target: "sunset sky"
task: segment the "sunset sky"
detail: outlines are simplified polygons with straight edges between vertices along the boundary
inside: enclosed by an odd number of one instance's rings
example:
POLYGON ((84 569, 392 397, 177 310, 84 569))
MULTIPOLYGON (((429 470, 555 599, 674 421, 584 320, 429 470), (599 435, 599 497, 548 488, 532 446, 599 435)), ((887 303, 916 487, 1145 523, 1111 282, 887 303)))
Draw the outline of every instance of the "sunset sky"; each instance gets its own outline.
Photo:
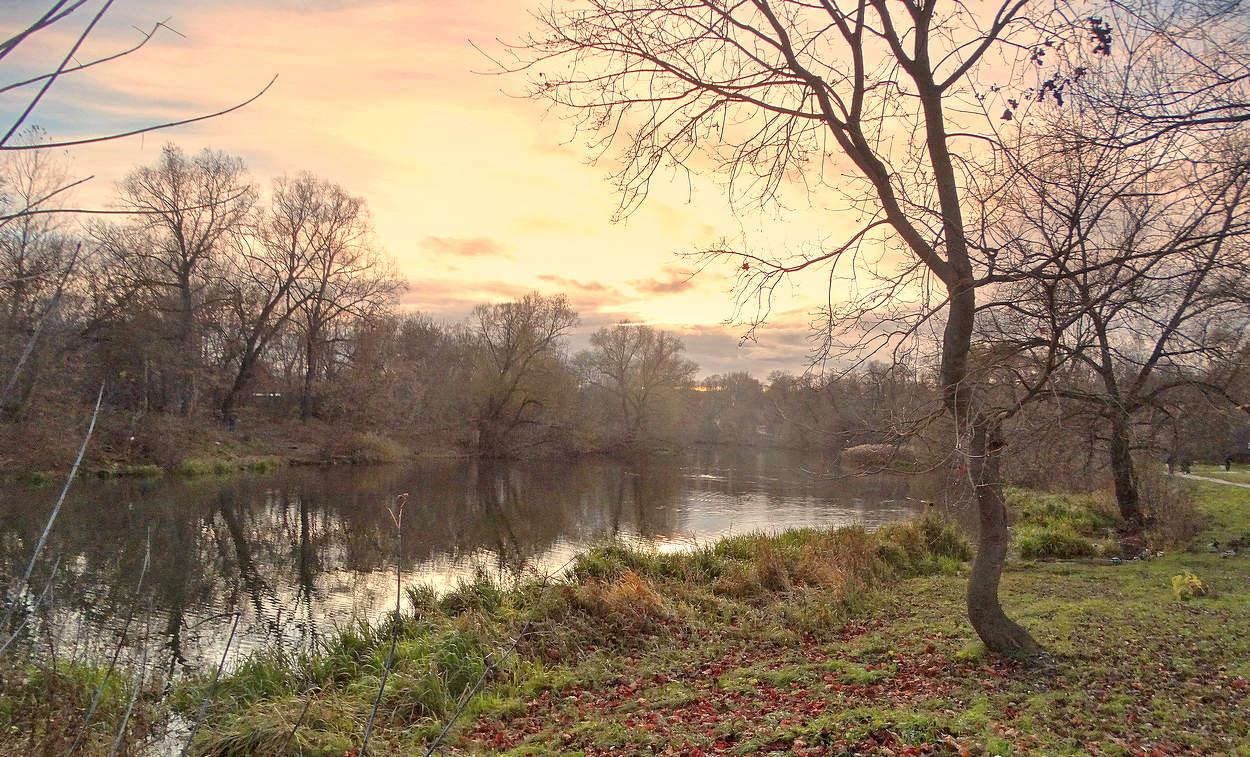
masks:
MULTIPOLYGON (((207 146, 240 155, 261 185, 284 172, 310 170, 368 199, 381 246, 395 257, 411 285, 403 304, 442 320, 459 321, 475 303, 511 299, 532 290, 567 293, 583 320, 572 347, 578 349, 593 329, 628 318, 680 332, 703 375, 745 369, 762 378, 775 369, 801 372, 805 366, 810 313, 825 290, 819 277, 779 291, 771 319, 754 344, 738 345, 745 327, 733 325, 732 271, 712 268, 690 279, 691 261, 676 256, 726 238, 754 249, 775 252, 837 231, 836 212, 803 206, 784 213, 733 213, 715 176, 689 182, 684 175, 657 189, 641 209, 620 224, 610 222, 619 199, 606 179, 609 164, 588 165, 588 152, 567 123, 540 103, 518 97, 525 85, 523 78, 483 75, 492 65, 469 41, 493 52, 535 26, 528 13, 536 0, 477 0, 402 2, 118 0, 77 57, 82 62, 139 41, 141 29, 165 19, 177 33, 161 30, 151 43, 131 56, 66 78, 55 87, 30 120, 59 140, 99 134, 213 111, 248 98, 278 74, 272 90, 240 112, 192 125, 72 151, 72 173, 96 176, 74 199, 79 206, 107 206, 116 181, 136 165, 154 162, 162 145, 171 141, 192 152, 207 146)), ((46 34, 4 63, 9 82, 16 71, 52 70, 97 6, 46 34)), ((29 0, 0 0, 0 29, 11 29, 45 7, 29 0)), ((0 95, 0 111, 8 121, 25 98, 0 95)))

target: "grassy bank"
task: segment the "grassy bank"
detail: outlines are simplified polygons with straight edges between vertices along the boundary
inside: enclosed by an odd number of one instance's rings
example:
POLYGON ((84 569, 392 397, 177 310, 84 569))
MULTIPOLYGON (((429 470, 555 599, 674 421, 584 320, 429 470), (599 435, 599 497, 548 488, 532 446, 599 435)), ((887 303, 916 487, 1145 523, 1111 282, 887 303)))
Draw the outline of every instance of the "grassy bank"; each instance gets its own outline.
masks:
MULTIPOLYGON (((314 420, 304 423, 296 421, 272 422, 257 418, 240 423, 236 430, 196 418, 150 415, 136 419, 112 413, 102 413, 80 469, 81 475, 100 479, 224 475, 240 472, 267 472, 286 465, 372 464, 399 462, 413 458, 417 451, 447 453, 446 449, 413 439, 397 440, 371 429, 355 429, 314 420)), ((61 482, 72 465, 85 431, 85 419, 81 426, 63 421, 59 427, 0 425, 0 481, 33 485, 61 482)))
MULTIPOLYGON (((967 546, 945 525, 931 520, 869 533, 856 529, 731 539, 690 554, 657 555, 619 547, 602 548, 578 559, 567 582, 532 582, 507 591, 479 581, 442 598, 414 591, 375 723, 369 753, 420 755, 463 700, 468 705, 447 739, 450 753, 561 754, 1040 754, 1250 754, 1250 557, 1171 549, 1152 559, 1113 562, 1105 554, 1069 561, 1013 560, 1003 580, 1003 602, 1051 651, 1041 663, 1027 664, 987 656, 963 616, 967 546), (1173 591, 1173 578, 1187 571, 1200 578, 1210 594, 1183 601, 1173 591), (483 690, 472 689, 491 665, 483 690)), ((199 754, 277 754, 298 720, 287 754, 340 756, 358 749, 391 648, 388 628, 348 631, 314 656, 259 655, 221 684, 196 745, 199 754)), ((1202 483, 1195 500, 1207 524, 1194 543, 1250 532, 1250 491, 1202 483)), ((1096 532, 1106 504, 1016 492, 1012 503, 1037 529, 1064 530, 1083 522, 1096 532)), ((182 693, 185 708, 199 707, 193 686, 182 693)))
MULTIPOLYGON (((442 596, 412 588, 399 622, 349 628, 308 654, 276 649, 250 657, 216 686, 191 754, 355 756, 385 677, 368 753, 421 756, 462 703, 465 707, 439 753, 462 754, 1128 755, 1195 754, 1250 755, 1250 553, 1226 557, 1204 549, 1212 539, 1226 545, 1250 531, 1250 490, 1200 482, 1192 490, 1202 529, 1191 538, 1192 550, 1151 545, 1150 559, 1129 559, 1105 538, 1115 521, 1105 497, 1012 491, 1010 499, 1018 524, 1016 550, 1003 579, 1003 603, 1050 651, 1039 663, 988 656, 963 616, 969 547, 951 526, 934 517, 869 533, 859 528, 731 538, 689 553, 659 554, 612 544, 579 557, 562 580, 532 579, 506 589, 481 579, 442 596), (1096 545, 1092 556, 1061 560, 1019 557, 1030 534, 1058 532, 1096 545), (389 665, 393 629, 398 631, 393 664, 389 665)), ((84 667, 49 669, 9 659, 0 669, 0 754, 66 754, 101 672, 84 667)), ((143 734, 167 706, 193 720, 209 687, 206 679, 182 683, 165 702, 145 692, 138 700, 133 734, 143 734)), ((120 674, 109 683, 84 755, 107 755, 131 683, 120 674)))
POLYGON ((76 746, 75 755, 134 754, 163 713, 155 701, 160 692, 144 691, 135 694, 135 680, 127 671, 63 660, 53 664, 25 662, 11 654, 0 662, 0 754, 30 757, 65 757, 76 746), (91 721, 85 719, 88 711, 92 712, 91 721))

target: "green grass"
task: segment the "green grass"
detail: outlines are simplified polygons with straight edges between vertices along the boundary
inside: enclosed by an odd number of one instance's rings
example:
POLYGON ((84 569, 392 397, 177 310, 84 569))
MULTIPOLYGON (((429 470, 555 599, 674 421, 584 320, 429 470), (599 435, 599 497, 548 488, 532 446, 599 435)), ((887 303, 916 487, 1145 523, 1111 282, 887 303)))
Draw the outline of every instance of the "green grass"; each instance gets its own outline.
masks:
POLYGON ((1204 482, 1196 482, 1196 502, 1206 519, 1204 531, 1198 540, 1203 543, 1215 540, 1225 543, 1236 537, 1250 537, 1250 491, 1244 488, 1204 482))
MULTIPOLYGON (((130 698, 135 681, 126 670, 115 670, 109 675, 104 667, 63 660, 53 666, 25 661, 10 651, 0 662, 0 755, 66 755, 85 721, 85 714, 97 689, 101 692, 99 703, 77 753, 89 757, 109 753, 130 698)), ((125 750, 133 750, 143 734, 162 713, 154 692, 148 691, 140 699, 140 704, 134 711, 122 745, 125 750)))
POLYGON ((1111 534, 1119 521, 1113 504, 1104 493, 1060 493, 1008 488, 1005 493, 1009 508, 1015 518, 1015 542, 1021 556, 1027 559, 1069 559, 1079 557, 1107 556, 1119 553, 1111 534))
POLYGON ((1222 465, 1197 464, 1192 466, 1191 470, 1194 474, 1242 484, 1250 484, 1250 465, 1242 464, 1234 464, 1231 470, 1225 471, 1222 465))
POLYGON ((230 475, 241 471, 263 473, 275 470, 284 464, 284 460, 277 456, 268 455, 264 456, 249 456, 236 459, 232 458, 212 457, 187 458, 172 469, 175 474, 188 477, 215 475, 230 475))
MULTIPOLYGON (((494 672, 490 690, 471 699, 466 728, 477 714, 523 713, 526 700, 594 682, 605 683, 637 669, 620 651, 664 648, 693 660, 701 649, 669 649, 673 635, 711 637, 734 626, 776 647, 791 648, 807 633, 829 633, 867 606, 877 591, 907 577, 957 569, 971 552, 953 526, 933 516, 870 533, 859 527, 740 537, 685 554, 660 554, 612 543, 591 551, 577 559, 567 581, 534 581, 503 589, 482 574, 440 597, 417 587, 407 592, 411 609, 401 620, 401 638, 378 716, 378 753, 413 751, 436 733, 466 690, 483 674, 486 659, 502 658, 501 640, 515 637, 527 623, 529 629, 517 652, 494 672)), ((221 683, 196 747, 204 754, 227 756, 277 751, 303 705, 303 691, 316 690, 316 719, 300 732, 304 753, 342 753, 346 746, 334 723, 363 723, 376 696, 390 643, 389 626, 349 628, 316 653, 295 655, 275 650, 252 656, 221 683)), ((700 696, 696 689, 660 678, 640 698, 669 707, 688 706, 700 696)), ((178 707, 190 713, 197 710, 205 682, 188 684, 177 696, 178 707)), ((862 683, 879 676, 857 663, 838 664, 839 674, 862 683)), ((658 672, 668 661, 654 660, 646 670, 658 672)), ((587 739, 608 738, 598 730, 587 739)))
MULTIPOLYGON (((453 729, 446 753, 530 755, 627 753, 1085 755, 1218 753, 1250 757, 1250 557, 1172 550, 1152 559, 1112 564, 1103 558, 1059 563, 1010 562, 1000 594, 1007 612, 1028 627, 1050 653, 1035 664, 988 655, 963 616, 968 546, 949 526, 931 519, 869 532, 859 528, 736 537, 684 554, 661 554, 609 544, 579 557, 568 580, 500 588, 481 576, 440 597, 425 589, 410 590, 395 671, 387 686, 371 752, 420 755, 458 698, 528 622, 528 632, 453 729), (1173 578, 1190 574, 1211 590, 1177 599, 1173 578)), ((313 656, 259 655, 225 679, 196 747, 211 755, 274 754, 312 691, 309 713, 289 754, 341 755, 354 749, 378 687, 390 636, 386 626, 350 628, 313 656)), ((1099 531, 1112 522, 1104 499, 1015 491, 1011 496, 1024 524, 1052 532, 1099 531)), ((1205 519, 1204 540, 1250 531, 1250 490, 1200 483, 1192 490, 1205 519)), ((182 707, 199 706, 188 689, 182 707)))

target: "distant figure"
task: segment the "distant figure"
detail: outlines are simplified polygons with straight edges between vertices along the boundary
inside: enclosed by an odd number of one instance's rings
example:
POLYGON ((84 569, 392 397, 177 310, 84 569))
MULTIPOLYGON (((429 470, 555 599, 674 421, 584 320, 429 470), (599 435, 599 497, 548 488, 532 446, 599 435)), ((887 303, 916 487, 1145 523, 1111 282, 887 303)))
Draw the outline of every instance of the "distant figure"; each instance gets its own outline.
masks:
POLYGON ((1181 472, 1188 475, 1191 471, 1192 459, 1186 458, 1181 461, 1181 472))
POLYGON ((1231 471, 1231 466, 1233 459, 1231 454, 1227 454, 1224 459, 1224 465, 1225 471, 1231 471))

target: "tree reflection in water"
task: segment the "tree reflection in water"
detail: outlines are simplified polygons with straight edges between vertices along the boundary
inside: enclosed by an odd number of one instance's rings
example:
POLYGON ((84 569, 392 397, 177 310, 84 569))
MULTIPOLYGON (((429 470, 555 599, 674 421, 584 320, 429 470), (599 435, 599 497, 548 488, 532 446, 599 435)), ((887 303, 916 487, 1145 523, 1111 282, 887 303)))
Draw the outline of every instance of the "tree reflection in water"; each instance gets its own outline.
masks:
MULTIPOLYGON (((221 654, 233 612, 241 612, 239 650, 245 652, 269 643, 306 647, 322 634, 357 620, 377 618, 393 603, 394 527, 385 507, 397 492, 409 492, 401 559, 404 579, 445 588, 481 569, 505 581, 529 569, 552 570, 589 545, 611 538, 664 547, 705 542, 733 533, 803 526, 873 525, 914 515, 935 482, 919 477, 821 478, 808 474, 826 468, 823 459, 777 450, 697 449, 675 459, 511 463, 456 460, 428 461, 410 467, 292 468, 270 475, 188 480, 85 482, 75 488, 53 531, 38 581, 45 581, 54 559, 61 557, 54 616, 47 623, 88 655, 105 654, 115 646, 123 617, 131 607, 151 608, 149 616, 136 618, 136 627, 150 627, 168 673, 202 668, 221 654), (151 565, 140 597, 134 591, 148 533, 151 537, 151 565)), ((0 489, 0 575, 10 578, 25 560, 56 494, 48 489, 0 489)))

